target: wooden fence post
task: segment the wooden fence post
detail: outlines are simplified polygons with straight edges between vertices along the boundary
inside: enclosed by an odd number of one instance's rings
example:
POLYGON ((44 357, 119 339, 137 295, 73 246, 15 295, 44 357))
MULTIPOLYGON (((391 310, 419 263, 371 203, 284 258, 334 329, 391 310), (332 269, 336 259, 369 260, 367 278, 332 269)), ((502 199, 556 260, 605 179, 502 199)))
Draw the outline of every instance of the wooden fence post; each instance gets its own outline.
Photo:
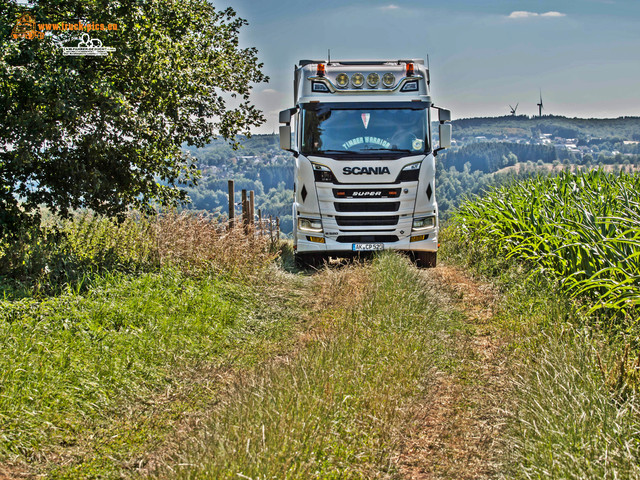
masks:
POLYGON ((246 227, 248 223, 248 214, 247 195, 247 191, 246 189, 242 189, 241 194, 242 207, 242 211, 243 225, 246 227))
POLYGON ((255 220, 254 218, 255 214, 254 215, 255 209, 255 194, 253 190, 252 189, 249 193, 249 222, 252 226, 253 225, 255 220))
POLYGON ((280 240, 280 221, 279 217, 276 217, 276 238, 279 243, 280 240))
POLYGON ((261 236, 264 235, 263 226, 262 214, 261 209, 258 209, 259 230, 261 236))
POLYGON ((234 184, 234 180, 228 180, 228 192, 229 200, 228 198, 229 210, 229 229, 233 229, 235 221, 235 199, 234 184))

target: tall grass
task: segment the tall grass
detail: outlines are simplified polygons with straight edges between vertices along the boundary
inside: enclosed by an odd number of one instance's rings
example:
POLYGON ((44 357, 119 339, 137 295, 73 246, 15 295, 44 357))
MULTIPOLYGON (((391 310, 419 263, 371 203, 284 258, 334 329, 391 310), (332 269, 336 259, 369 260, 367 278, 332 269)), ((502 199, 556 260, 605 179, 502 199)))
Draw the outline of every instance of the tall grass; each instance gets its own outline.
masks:
MULTIPOLYGON (((537 344, 528 346, 529 359, 525 360, 521 376, 513 383, 517 393, 517 408, 508 434, 510 446, 508 462, 510 466, 507 478, 526 479, 565 479, 569 480, 594 479, 610 480, 619 479, 640 479, 640 397, 632 393, 612 395, 606 385, 611 379, 604 377, 599 367, 601 351, 595 350, 591 334, 568 326, 562 331, 548 331, 537 339, 537 344)), ((612 372, 618 381, 618 368, 612 372)))
POLYGON ((172 265, 189 275, 214 271, 218 273, 249 275, 261 270, 275 257, 274 248, 269 237, 249 234, 240 226, 230 230, 216 218, 203 214, 167 212, 149 218, 133 213, 122 219, 111 219, 85 212, 66 220, 51 217, 39 228, 26 229, 11 243, 0 241, 0 285, 7 296, 29 296, 34 293, 56 294, 68 287, 74 288, 88 283, 93 276, 115 271, 127 273, 156 271, 163 266, 172 265))
POLYGON ((513 364, 517 374, 511 379, 513 395, 506 407, 510 412, 505 438, 508 445, 504 462, 503 479, 563 479, 572 480, 595 479, 640 479, 640 396, 632 387, 639 384, 640 360, 626 354, 601 331, 581 324, 581 314, 548 286, 513 273, 512 281, 504 285, 504 298, 500 317, 513 333, 513 364))
POLYGON ((580 303, 582 308, 589 313, 599 312, 616 322, 611 325, 620 331, 637 331, 637 316, 640 303, 640 176, 627 174, 611 175, 597 170, 586 173, 562 173, 556 177, 543 177, 520 181, 507 186, 490 190, 483 197, 470 200, 464 203, 455 217, 457 232, 469 241, 482 244, 498 255, 518 259, 543 274, 557 281, 562 290, 580 303))
POLYGON ((638 253, 640 249, 640 178, 634 175, 607 175, 599 171, 524 180, 488 191, 485 197, 468 200, 442 237, 448 257, 489 275, 500 285, 504 297, 500 317, 513 336, 514 367, 518 373, 513 382, 513 398, 506 404, 511 413, 507 435, 508 448, 502 479, 640 479, 640 398, 638 394, 640 367, 637 320, 640 289, 638 253))

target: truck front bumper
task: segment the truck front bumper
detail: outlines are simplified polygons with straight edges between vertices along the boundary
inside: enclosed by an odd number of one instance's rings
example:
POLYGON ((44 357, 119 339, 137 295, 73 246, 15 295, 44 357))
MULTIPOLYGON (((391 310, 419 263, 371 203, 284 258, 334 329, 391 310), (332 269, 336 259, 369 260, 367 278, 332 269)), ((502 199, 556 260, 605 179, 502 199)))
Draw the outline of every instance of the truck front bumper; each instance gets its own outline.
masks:
POLYGON ((413 251, 425 251, 436 252, 438 249, 437 230, 433 230, 429 233, 414 233, 413 236, 426 235, 425 240, 411 241, 411 236, 407 236, 400 238, 396 241, 390 242, 376 240, 376 235, 372 235, 361 234, 356 241, 352 241, 344 235, 342 237, 334 238, 327 237, 320 234, 304 234, 298 233, 297 238, 297 246, 296 251, 300 253, 321 253, 325 252, 329 254, 333 253, 337 254, 358 253, 359 251, 386 250, 413 251), (376 245, 370 250, 358 250, 363 245, 376 245), (319 243, 318 239, 324 239, 324 243, 319 243), (311 238, 315 239, 316 241, 309 240, 311 238))

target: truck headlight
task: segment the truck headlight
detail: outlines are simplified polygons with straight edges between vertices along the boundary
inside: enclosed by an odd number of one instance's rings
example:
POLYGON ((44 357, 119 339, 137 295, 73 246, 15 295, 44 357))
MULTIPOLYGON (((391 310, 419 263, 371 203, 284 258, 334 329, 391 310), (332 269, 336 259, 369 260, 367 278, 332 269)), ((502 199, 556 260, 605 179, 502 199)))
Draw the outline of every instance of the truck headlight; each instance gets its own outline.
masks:
POLYGON ((415 181, 419 181, 420 168, 422 162, 417 162, 412 164, 405 166, 402 170, 399 177, 399 182, 415 181))
POLYGON ((417 218, 413 220, 413 230, 416 231, 427 229, 435 226, 435 216, 429 216, 427 217, 423 217, 417 218))
POLYGON ((334 182, 334 176, 331 170, 327 167, 323 165, 313 163, 314 176, 315 182, 326 182, 330 183, 334 182))
POLYGON ((321 220, 315 219, 306 218, 298 217, 298 229, 307 231, 316 232, 322 232, 322 224, 321 220))

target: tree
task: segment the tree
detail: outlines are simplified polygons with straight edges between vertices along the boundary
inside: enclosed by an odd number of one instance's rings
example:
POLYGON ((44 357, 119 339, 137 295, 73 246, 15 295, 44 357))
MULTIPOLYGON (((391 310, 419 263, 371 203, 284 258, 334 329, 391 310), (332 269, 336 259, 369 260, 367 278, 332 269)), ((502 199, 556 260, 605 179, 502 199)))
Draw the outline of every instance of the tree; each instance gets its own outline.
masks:
POLYGON ((76 208, 86 207, 108 215, 118 214, 130 206, 147 209, 155 202, 166 205, 177 204, 187 197, 181 185, 191 185, 198 179, 198 171, 193 160, 180 149, 183 144, 203 146, 218 135, 228 140, 264 122, 262 114, 248 101, 252 83, 267 81, 258 62, 256 48, 239 48, 238 31, 247 22, 237 17, 231 8, 219 12, 205 0, 119 0, 36 0, 29 9, 10 0, 0 0, 0 230, 15 227, 22 212, 36 212, 39 203, 64 216, 76 208), (72 24, 117 24, 117 30, 96 30, 88 32, 91 40, 116 49, 106 56, 64 56, 61 46, 77 46, 83 31, 52 30, 57 21, 72 24), (36 30, 44 29, 44 38, 13 38, 12 31, 18 18, 26 12, 36 20, 36 30))

